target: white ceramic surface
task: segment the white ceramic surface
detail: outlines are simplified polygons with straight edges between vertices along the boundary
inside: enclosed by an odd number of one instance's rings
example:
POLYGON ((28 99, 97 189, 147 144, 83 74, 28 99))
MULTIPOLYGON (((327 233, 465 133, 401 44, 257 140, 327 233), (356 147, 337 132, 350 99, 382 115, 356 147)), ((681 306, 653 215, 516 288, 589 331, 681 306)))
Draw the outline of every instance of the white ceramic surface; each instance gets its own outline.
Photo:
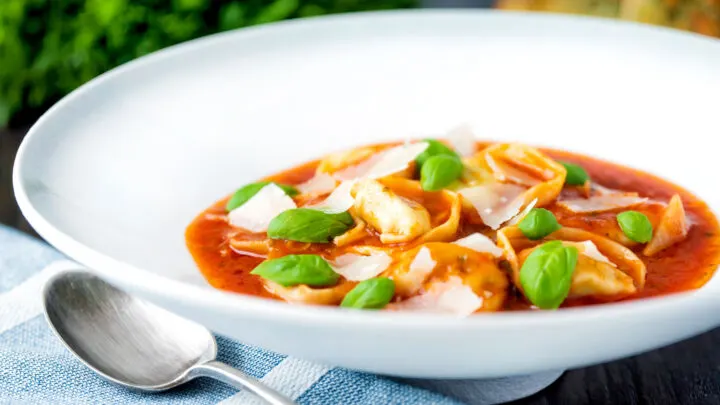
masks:
POLYGON ((711 328, 719 321, 720 278, 714 277, 702 290, 666 298, 544 313, 506 313, 460 319, 414 314, 366 312, 296 306, 213 290, 204 282, 186 250, 183 238, 184 228, 199 211, 242 184, 336 149, 382 140, 436 134, 465 121, 473 125, 481 137, 553 146, 595 155, 653 172, 691 189, 717 209, 719 205, 717 137, 720 87, 720 44, 716 40, 656 28, 605 20, 464 10, 359 14, 286 22, 214 36, 166 50, 131 63, 98 78, 61 101, 34 126, 20 148, 13 178, 19 205, 35 229, 53 245, 116 284, 231 337, 283 353, 350 368, 408 377, 459 378, 496 377, 575 367, 609 360, 658 347, 711 328))

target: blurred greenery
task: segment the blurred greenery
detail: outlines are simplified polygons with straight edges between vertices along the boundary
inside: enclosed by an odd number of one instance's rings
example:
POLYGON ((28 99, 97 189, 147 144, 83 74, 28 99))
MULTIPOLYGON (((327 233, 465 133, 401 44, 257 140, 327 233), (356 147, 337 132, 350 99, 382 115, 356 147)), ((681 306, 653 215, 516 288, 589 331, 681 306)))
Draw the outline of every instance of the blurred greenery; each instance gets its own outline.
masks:
POLYGON ((292 18, 355 11, 413 7, 418 0, 244 0, 240 1, 220 0, 0 0, 0 127, 10 124, 23 124, 35 118, 50 105, 80 85, 108 69, 167 46, 216 32, 292 18))

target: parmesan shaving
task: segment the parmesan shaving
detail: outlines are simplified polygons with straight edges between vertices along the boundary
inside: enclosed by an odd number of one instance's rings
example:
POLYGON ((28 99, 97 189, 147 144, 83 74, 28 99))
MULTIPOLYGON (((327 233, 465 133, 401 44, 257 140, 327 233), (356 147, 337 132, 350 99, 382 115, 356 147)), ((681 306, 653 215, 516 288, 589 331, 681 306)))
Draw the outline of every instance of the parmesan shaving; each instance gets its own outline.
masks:
POLYGON ((230 249, 234 252, 240 255, 266 259, 267 258, 267 254, 262 254, 255 252, 252 251, 239 249, 231 245, 230 244, 230 249))
POLYGON ((426 142, 407 143, 387 149, 376 154, 364 161, 356 165, 348 167, 333 174, 335 178, 342 181, 355 180, 363 178, 376 179, 391 175, 406 169, 411 162, 427 148, 429 144, 426 142))
POLYGON ((537 198, 532 201, 517 215, 507 222, 506 226, 513 226, 517 224, 525 218, 535 206, 538 200, 537 201, 537 198))
POLYGON ((392 310, 402 310, 417 311, 441 314, 450 314, 463 317, 470 315, 482 307, 484 298, 477 296, 471 288, 463 284, 459 277, 454 276, 445 282, 433 283, 429 290, 425 293, 388 306, 392 310))
POLYGON ((352 180, 358 179, 363 177, 382 157, 382 152, 373 155, 369 157, 369 158, 358 164, 347 167, 332 174, 334 178, 341 181, 352 180))
POLYGON ((621 190, 610 189, 599 184, 591 181, 589 184, 589 190, 599 195, 612 195, 619 196, 617 195, 634 196, 638 196, 638 193, 634 192, 629 192, 621 190))
POLYGON ((387 269, 393 259, 385 252, 379 251, 368 256, 352 254, 347 254, 340 256, 335 259, 333 268, 335 272, 339 274, 349 281, 363 281, 375 277, 387 269))
POLYGON ((498 181, 514 183, 522 186, 531 187, 543 182, 521 170, 504 163, 496 161, 492 155, 488 153, 486 156, 486 162, 492 171, 498 181))
POLYGON ((312 193, 321 194, 330 193, 335 189, 337 182, 333 177, 325 173, 317 173, 314 177, 307 181, 303 183, 296 186, 296 187, 301 193, 306 194, 312 193))
POLYGON ((470 202, 476 210, 485 224, 495 230, 496 230, 505 222, 509 220, 519 213, 524 203, 523 193, 525 192, 525 188, 513 184, 493 183, 464 189, 459 191, 463 198, 470 202))
POLYGON ((351 193, 353 187, 356 181, 343 181, 338 185, 326 199, 319 203, 314 205, 308 206, 306 208, 316 209, 331 214, 335 214, 347 211, 354 205, 354 199, 351 193))
POLYGON ((692 225, 689 219, 686 215, 682 201, 679 195, 675 194, 671 199, 664 210, 659 223, 655 230, 652 238, 643 251, 643 255, 652 256, 665 249, 681 241, 686 238, 689 230, 692 225))
POLYGON ((420 282, 424 281, 427 277, 434 269, 437 263, 432 257, 430 251, 427 247, 421 247, 414 258, 409 267, 407 276, 420 282))
POLYGON ((556 203, 563 208, 575 213, 593 213, 609 211, 626 208, 645 203, 649 200, 642 197, 623 195, 610 194, 606 195, 595 196, 585 199, 575 199, 559 201, 556 203))
POLYGON ((291 209, 296 208, 295 202, 279 187, 273 183, 270 183, 258 191, 255 195, 242 205, 228 213, 229 223, 233 226, 246 229, 257 233, 266 231, 271 220, 284 211, 291 209))
POLYGON ((377 160, 363 177, 373 179, 382 178, 406 169, 411 162, 419 155, 426 150, 429 145, 427 142, 420 142, 401 145, 382 152, 381 157, 377 160))
POLYGON ((489 253, 496 257, 502 256, 503 250, 495 245, 495 243, 488 237, 480 233, 474 233, 452 243, 462 246, 481 253, 489 253))
POLYGON ((470 126, 466 124, 453 129, 448 133, 447 138, 454 150, 461 156, 469 156, 475 153, 475 136, 470 126))
POLYGON ((593 242, 588 240, 574 244, 579 247, 580 253, 596 261, 606 263, 614 267, 618 266, 612 262, 604 255, 599 251, 597 247, 593 242))
POLYGON ((262 258, 266 258, 270 249, 270 240, 266 239, 262 240, 248 240, 231 238, 228 244, 231 250, 236 253, 242 255, 262 258))

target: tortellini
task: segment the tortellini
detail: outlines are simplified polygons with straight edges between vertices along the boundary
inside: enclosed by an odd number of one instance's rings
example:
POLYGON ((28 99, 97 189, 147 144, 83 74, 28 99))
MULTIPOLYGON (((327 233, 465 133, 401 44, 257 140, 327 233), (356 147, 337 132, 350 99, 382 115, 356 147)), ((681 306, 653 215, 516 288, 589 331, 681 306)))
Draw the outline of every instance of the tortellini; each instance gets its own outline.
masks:
POLYGON ((427 209, 422 205, 413 201, 401 198, 389 188, 385 186, 376 180, 366 179, 358 182, 353 189, 355 201, 353 208, 357 214, 361 218, 380 234, 380 240, 384 243, 400 243, 410 241, 429 231, 431 227, 430 215, 427 209))
POLYGON ((554 232, 542 240, 534 241, 525 237, 518 227, 506 227, 498 232, 498 244, 503 250, 512 270, 512 278, 517 288, 521 289, 520 276, 520 271, 525 260, 535 247, 547 240, 558 240, 577 247, 580 253, 577 263, 573 273, 569 297, 575 298, 589 296, 602 299, 616 299, 633 293, 644 286, 646 277, 646 266, 631 250, 609 239, 581 229, 571 228, 566 227, 554 232))

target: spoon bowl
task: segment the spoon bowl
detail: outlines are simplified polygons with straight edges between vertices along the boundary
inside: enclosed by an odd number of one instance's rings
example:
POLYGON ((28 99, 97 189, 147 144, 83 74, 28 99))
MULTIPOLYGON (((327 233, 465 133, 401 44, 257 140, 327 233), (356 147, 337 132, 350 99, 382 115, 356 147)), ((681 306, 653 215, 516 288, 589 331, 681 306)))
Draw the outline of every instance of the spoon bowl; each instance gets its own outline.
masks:
POLYGON ((75 355, 87 366, 108 380, 130 388, 146 391, 160 391, 170 389, 199 376, 212 377, 240 388, 248 389, 273 404, 293 404, 278 393, 224 364, 216 361, 217 345, 213 335, 205 328, 154 305, 127 294, 89 273, 81 271, 61 272, 48 281, 43 292, 43 303, 48 322, 56 334, 75 355))

